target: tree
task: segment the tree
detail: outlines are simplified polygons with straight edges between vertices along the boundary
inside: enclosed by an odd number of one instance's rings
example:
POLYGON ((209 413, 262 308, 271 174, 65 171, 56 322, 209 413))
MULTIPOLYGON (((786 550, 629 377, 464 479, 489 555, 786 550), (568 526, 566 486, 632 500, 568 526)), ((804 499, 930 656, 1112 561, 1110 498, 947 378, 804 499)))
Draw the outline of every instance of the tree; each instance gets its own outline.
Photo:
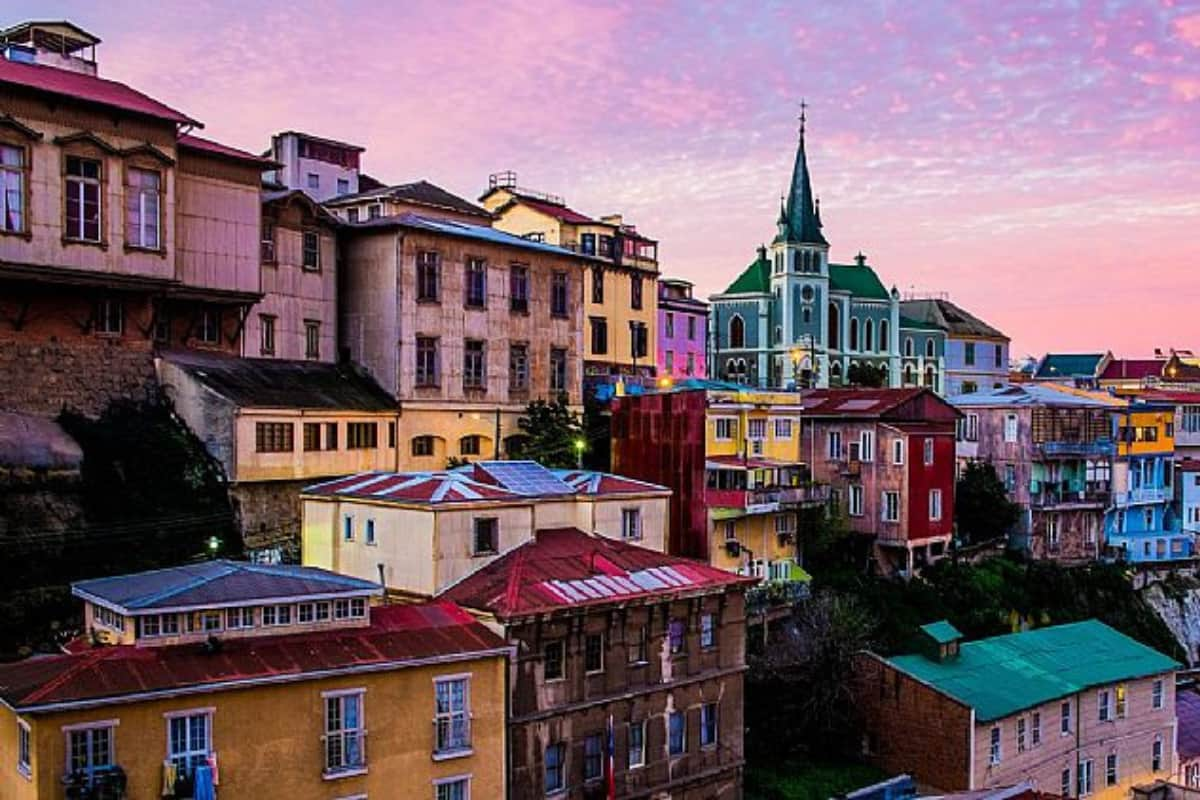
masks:
POLYGON ((564 394, 552 401, 537 400, 530 403, 518 423, 521 435, 513 438, 510 452, 514 458, 535 460, 548 468, 569 468, 575 466, 580 455, 579 446, 584 442, 582 422, 569 408, 564 394))
POLYGON ((877 366, 870 363, 852 363, 848 370, 846 380, 849 385, 872 388, 879 388, 884 386, 887 382, 888 373, 886 365, 877 366))
POLYGON ((1005 536, 1017 523, 1020 517, 1020 508, 1008 498, 1007 490, 991 464, 982 462, 969 462, 956 485, 955 514, 959 535, 965 543, 976 543, 994 540, 1005 536))

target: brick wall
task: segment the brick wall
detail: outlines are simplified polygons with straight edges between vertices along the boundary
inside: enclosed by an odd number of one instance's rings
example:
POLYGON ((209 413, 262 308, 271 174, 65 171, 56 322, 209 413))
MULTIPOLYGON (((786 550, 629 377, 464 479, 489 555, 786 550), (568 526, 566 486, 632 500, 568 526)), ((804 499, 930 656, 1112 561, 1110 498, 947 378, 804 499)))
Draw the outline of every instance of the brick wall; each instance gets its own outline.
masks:
POLYGON ((856 701, 863 718, 870 760, 890 774, 909 773, 920 783, 945 791, 966 791, 969 787, 971 713, 969 709, 890 667, 875 655, 859 654, 855 659, 856 701))
POLYGON ((302 487, 318 481, 313 479, 298 481, 272 481, 239 483, 231 485, 230 494, 234 503, 246 549, 280 547, 286 562, 299 563, 301 534, 301 509, 299 494, 302 487))

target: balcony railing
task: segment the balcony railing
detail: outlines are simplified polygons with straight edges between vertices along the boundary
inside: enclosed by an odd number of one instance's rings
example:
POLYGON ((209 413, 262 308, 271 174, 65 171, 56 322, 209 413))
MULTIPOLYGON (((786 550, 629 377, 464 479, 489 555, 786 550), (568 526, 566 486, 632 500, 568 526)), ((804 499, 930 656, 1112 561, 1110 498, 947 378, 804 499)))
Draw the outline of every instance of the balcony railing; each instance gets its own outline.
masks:
POLYGON ((1110 456, 1115 453, 1115 444, 1110 440, 1102 439, 1090 441, 1051 441, 1039 443, 1036 448, 1043 457, 1094 457, 1110 456))
POLYGON ((1113 494, 1113 501, 1116 506, 1123 506, 1145 504, 1153 504, 1169 502, 1173 499, 1173 490, 1164 488, 1141 488, 1113 494))
POLYGON ((1104 505, 1109 501, 1111 494, 1108 489, 1085 489, 1076 491, 1064 490, 1048 490, 1031 494, 1029 503, 1032 507, 1044 509, 1058 506, 1079 505, 1104 505))
POLYGON ((767 609, 794 605, 808 598, 811 593, 808 582, 795 580, 775 580, 765 582, 747 590, 745 597, 747 613, 761 613, 767 609))
POLYGON ((749 489, 705 489, 705 502, 709 507, 736 508, 755 513, 767 513, 778 510, 783 507, 792 507, 829 502, 830 490, 827 485, 815 484, 804 486, 776 487, 749 489))

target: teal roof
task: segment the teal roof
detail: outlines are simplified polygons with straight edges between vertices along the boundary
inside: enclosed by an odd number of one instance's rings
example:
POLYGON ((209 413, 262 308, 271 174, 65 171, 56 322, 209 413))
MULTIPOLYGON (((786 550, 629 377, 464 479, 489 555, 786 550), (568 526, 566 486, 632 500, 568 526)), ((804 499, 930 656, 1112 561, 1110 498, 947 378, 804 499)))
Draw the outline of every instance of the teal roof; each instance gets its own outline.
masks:
POLYGON ((786 204, 782 209, 778 223, 779 231, 775 241, 797 244, 828 244, 821 231, 822 226, 819 215, 819 207, 814 198, 806 157, 804 133, 802 127, 786 204))
POLYGON ((936 662, 923 655, 903 655, 886 660, 892 666, 974 709, 977 721, 993 720, 1097 686, 1145 677, 1175 670, 1179 665, 1172 659, 1095 620, 1090 620, 961 643, 958 657, 936 662))
POLYGON ((829 263, 829 270, 831 289, 845 291, 856 297, 868 299, 890 300, 890 295, 872 268, 868 266, 848 265, 829 263))
POLYGON ((764 254, 753 261, 726 290, 723 294, 755 293, 769 293, 770 287, 771 264, 764 254))
POLYGON ((937 622, 927 624, 920 627, 920 630, 939 644, 945 644, 958 639, 963 638, 961 632, 945 619, 937 622))
POLYGON ((1098 364, 1105 357, 1103 353, 1081 354, 1059 354, 1047 353, 1039 364, 1034 378, 1047 378, 1094 377, 1098 364))

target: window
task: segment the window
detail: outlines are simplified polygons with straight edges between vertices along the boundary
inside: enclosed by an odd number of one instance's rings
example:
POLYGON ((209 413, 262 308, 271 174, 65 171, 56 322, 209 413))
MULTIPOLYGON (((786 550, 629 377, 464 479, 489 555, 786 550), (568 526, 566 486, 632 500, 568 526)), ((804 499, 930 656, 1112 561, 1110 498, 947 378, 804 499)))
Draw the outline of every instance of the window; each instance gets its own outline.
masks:
POLYGON ((555 317, 566 317, 568 313, 568 277, 566 273, 557 271, 552 274, 551 287, 551 315, 555 317))
POLYGON ((485 308, 487 296, 486 263, 482 258, 467 258, 466 266, 465 306, 475 308, 485 308))
POLYGON ((631 342, 631 356, 633 359, 644 358, 648 355, 648 334, 646 324, 641 322, 630 322, 631 342))
POLYGON ((319 271, 321 266, 320 261, 320 235, 315 231, 305 230, 302 235, 302 269, 309 271, 319 271))
POLYGON ((281 626, 290 625, 292 621, 292 607, 289 605, 262 606, 262 624, 265 626, 281 626))
POLYGON ((1065 767, 1061 773, 1061 797, 1065 799, 1070 797, 1072 785, 1070 767, 1065 767))
POLYGON ((912 337, 906 337, 904 343, 904 357, 914 357, 915 354, 914 349, 914 343, 912 337))
POLYGON ((89 242, 101 242, 101 161, 73 156, 68 156, 66 160, 66 194, 65 217, 66 229, 64 233, 66 238, 89 242))
POLYGON ((926 358, 931 359, 935 357, 935 342, 933 338, 931 338, 926 341, 926 358))
POLYGON ((648 627, 642 626, 635 630, 632 640, 629 645, 627 659, 630 664, 636 664, 645 663, 647 659, 649 632, 648 627))
POLYGON ((416 457, 432 456, 434 451, 434 438, 427 435, 414 437, 411 442, 411 447, 412 455, 416 457))
POLYGON ((376 422, 349 422, 347 426, 347 449, 372 449, 377 447, 378 430, 376 422))
POLYGON ((1093 790, 1093 761, 1089 759, 1079 762, 1077 778, 1077 793, 1080 798, 1091 794, 1093 790))
POLYGON ((748 438, 758 441, 763 441, 766 437, 767 420, 760 418, 748 419, 747 432, 748 438))
POLYGON ((596 633, 585 635, 585 672, 589 673, 600 672, 604 670, 604 641, 603 634, 596 633))
POLYGON ((580 252, 589 255, 595 255, 596 251, 596 234, 592 233, 582 233, 580 236, 580 252))
POLYGON ((318 423, 303 423, 303 450, 307 452, 316 451, 320 451, 320 437, 321 425, 318 423))
POLYGON ((472 455, 476 456, 480 455, 482 439, 479 435, 469 435, 460 438, 459 443, 460 455, 472 455))
POLYGON ((1126 686, 1120 683, 1115 689, 1116 718, 1120 719, 1126 717, 1127 695, 1126 686))
POLYGON ((729 333, 728 336, 728 347, 732 349, 740 349, 745 347, 745 323, 743 319, 740 315, 735 314, 731 318, 728 324, 729 333))
POLYGON ((333 694, 325 697, 325 772, 332 773, 363 769, 366 765, 364 742, 366 732, 363 723, 363 692, 354 692, 333 694))
POLYGON ((280 423, 258 422, 256 426, 256 452, 262 453, 277 452, 291 452, 293 448, 293 423, 280 423))
POLYGON ((315 603, 315 620, 319 622, 326 621, 330 618, 330 603, 325 601, 315 603))
POLYGON ((348 542, 354 540, 354 518, 350 515, 345 515, 343 518, 343 540, 348 542))
POLYGON ((670 651, 673 654, 679 654, 684 652, 685 640, 685 622, 681 619, 676 618, 671 620, 668 627, 668 636, 670 651))
POLYGON ((125 192, 125 236, 127 244, 134 247, 157 250, 160 246, 160 208, 161 174, 156 171, 129 167, 126 171, 125 192))
POLYGON ((674 337, 674 327, 675 318, 673 312, 667 312, 665 315, 665 335, 670 338, 674 337))
POLYGON ((320 322, 313 320, 304 320, 305 342, 305 357, 309 359, 316 359, 320 358, 320 322))
POLYGON ((486 372, 485 343, 481 340, 466 340, 464 344, 464 362, 463 383, 464 389, 486 389, 486 372))
POLYGON ((416 337, 416 374, 415 379, 417 387, 436 387, 439 383, 439 372, 438 339, 434 337, 416 337))
POLYGON ((733 418, 723 418, 714 419, 715 433, 715 439, 721 441, 729 441, 735 438, 737 429, 737 420, 733 418))
POLYGON ((714 647, 716 643, 715 632, 715 615, 711 613, 706 613, 701 615, 700 622, 700 644, 702 649, 710 649, 714 647))
POLYGON ((1001 345, 998 344, 994 346, 994 365, 997 369, 1003 367, 1003 353, 1001 345))
POLYGON ((636 508, 626 508, 622 510, 622 536, 624 540, 637 541, 641 540, 642 536, 640 509, 636 508))
POLYGON ((0 145, 0 231, 9 232, 24 232, 26 223, 25 214, 26 149, 9 145, 0 145))
POLYGON ((440 257, 438 253, 429 251, 420 251, 417 255, 417 302, 438 302, 440 295, 440 257))
POLYGON ((524 313, 528 311, 528 301, 529 275, 527 267, 520 265, 511 265, 510 270, 510 311, 524 313))
POLYGON ((641 310, 643 307, 643 281, 641 275, 631 275, 631 308, 634 310, 641 310))
POLYGON ((1003 436, 1005 443, 1013 443, 1017 442, 1018 436, 1018 418, 1016 414, 1005 414, 1004 423, 1003 436))
POLYGON ((875 449, 875 438, 874 431, 870 430, 862 430, 860 436, 860 460, 865 463, 870 463, 874 461, 875 449))
POLYGON ((95 621, 104 626, 114 630, 121 631, 125 631, 125 617, 105 607, 99 606, 93 607, 95 621))
POLYGON ((260 314, 260 354, 266 356, 275 354, 275 329, 276 317, 272 315, 260 314))
POLYGON ((567 389, 567 350, 563 348, 556 348, 552 347, 550 351, 550 390, 553 392, 565 392, 567 389))
POLYGON ((600 779, 603 775, 603 734, 596 733, 587 735, 584 741, 583 776, 585 782, 595 781, 600 779))
POLYGON ((998 726, 991 728, 990 736, 989 764, 996 765, 1001 762, 1002 754, 1001 728, 998 726))
POLYGON ((209 345, 217 345, 221 342, 222 322, 220 309, 212 308, 205 308, 200 311, 197 335, 199 342, 209 345))
POLYGON ((31 733, 29 725, 22 720, 17 719, 18 735, 17 758, 17 768, 19 773, 28 778, 32 776, 31 763, 31 733))
POLYGON ((882 494, 882 500, 881 517, 884 522, 899 522, 900 495, 898 491, 884 491, 882 494))
POLYGON ((320 176, 316 173, 306 173, 306 182, 307 188, 317 190, 320 186, 320 176))
POLYGON ((261 223, 260 246, 260 259, 263 263, 270 264, 274 263, 276 259, 275 224, 272 220, 263 219, 261 223))
POLYGON ((377 203, 368 206, 368 219, 376 219, 382 217, 382 205, 377 203))
POLYGON ((1040 712, 1033 712, 1031 719, 1031 742, 1032 746, 1038 746, 1041 742, 1041 725, 1040 712))
POLYGON ((902 465, 904 462, 904 440, 900 438, 895 438, 892 443, 892 463, 895 465, 902 465))
POLYGON ((457 777, 455 778, 439 779, 435 780, 435 800, 469 800, 469 777, 457 777))
POLYGON ((602 304, 604 301, 604 272, 603 268, 597 267, 593 267, 592 272, 592 304, 602 304))
POLYGON ((964 346, 964 363, 968 366, 973 366, 975 363, 975 342, 966 342, 964 346))
POLYGON ((827 438, 827 454, 829 459, 834 460, 840 460, 842 457, 842 444, 841 431, 828 431, 827 438))
POLYGON ((226 613, 225 626, 227 630, 236 630, 253 628, 255 624, 255 613, 254 608, 249 607, 227 609, 226 613))
POLYGON ((849 322, 849 348, 851 351, 855 351, 859 349, 859 326, 857 318, 851 318, 849 322))
POLYGON ((564 790, 565 786, 565 744, 560 742, 552 744, 545 749, 545 792, 549 794, 564 790))
MULTIPOLYGON (((303 624, 313 623, 315 616, 315 603, 301 603, 297 605, 297 622, 303 624)), ((368 521, 368 531, 373 537, 373 521, 368 521)))
POLYGON ((365 543, 372 546, 376 545, 375 519, 367 519, 365 525, 365 543))
POLYGON ((529 369, 528 346, 524 343, 510 345, 509 372, 509 391, 527 391, 529 387, 529 369))
POLYGON ((366 616, 366 600, 363 598, 337 599, 334 604, 334 616, 337 620, 363 618, 366 616))
POLYGON ((1164 708, 1164 683, 1162 679, 1158 679, 1153 682, 1152 689, 1152 710, 1160 710, 1164 708))
POLYGON ((627 767, 632 768, 645 766, 645 757, 646 725, 645 721, 629 724, 627 767))
POLYGON ((933 438, 926 437, 924 440, 924 454, 923 462, 925 466, 934 465, 935 444, 933 438))
POLYGON ((1025 717, 1019 717, 1016 722, 1016 746, 1018 754, 1024 752, 1027 748, 1027 729, 1025 717))
POLYGON ((168 716, 168 746, 169 758, 175 765, 180 774, 190 776, 195 767, 206 764, 211 751, 210 727, 211 718, 208 712, 184 712, 168 716))
POLYGON ((498 518, 492 517, 475 518, 473 522, 473 555, 490 555, 498 552, 498 518))
POLYGON ((337 194, 340 195, 348 194, 350 190, 349 179, 339 178, 336 180, 337 194))
POLYGON ((1156 736, 1153 742, 1152 749, 1152 771, 1157 772, 1161 770, 1163 766, 1163 740, 1161 736, 1156 736))
POLYGON ((90 780, 96 771, 113 765, 113 749, 114 727, 110 722, 87 726, 67 728, 67 774, 83 774, 90 780))
POLYGON ((1113 717, 1112 708, 1112 695, 1109 689, 1098 690, 1097 696, 1098 704, 1098 718, 1100 722, 1112 721, 1113 717))
POLYGON ((716 745, 718 736, 718 711, 716 703, 707 703, 701 706, 700 725, 700 747, 710 747, 716 745))
POLYGON ((593 317, 589 319, 591 339, 591 350, 594 355, 602 355, 607 353, 607 320, 603 318, 593 317))
POLYGON ((848 495, 848 512, 850 516, 862 516, 864 512, 863 506, 864 496, 863 486, 860 484, 853 484, 849 486, 848 495))
POLYGON ((929 519, 932 521, 939 521, 942 517, 942 493, 940 489, 931 489, 929 492, 929 519))
POLYGON ((774 438, 778 440, 791 440, 793 433, 793 429, 792 420, 787 418, 776 418, 774 421, 774 438))
POLYGON ((695 341, 697 334, 697 318, 693 316, 687 316, 687 336, 688 340, 695 341))
POLYGON ((674 711, 669 713, 669 754, 673 756, 683 755, 686 751, 686 717, 685 712, 679 711, 674 711))
POLYGON ((1118 758, 1116 753, 1111 753, 1106 756, 1105 783, 1106 786, 1115 786, 1118 781, 1118 758))
POLYGON ((548 681, 562 679, 565 674, 565 650, 564 643, 560 640, 545 643, 543 650, 544 680, 548 681))
POLYGON ((599 255, 609 257, 613 256, 613 237, 601 234, 598 238, 599 244, 599 255))
POLYGON ((334 450, 338 449, 338 423, 333 422, 325 424, 325 450, 334 450))
POLYGON ((112 299, 102 299, 96 303, 95 307, 93 327, 94 332, 101 335, 120 335, 123 331, 123 301, 112 299))
POLYGON ((435 753, 442 754, 461 752, 471 749, 468 678, 462 677, 455 677, 435 680, 435 726, 436 732, 435 753))

